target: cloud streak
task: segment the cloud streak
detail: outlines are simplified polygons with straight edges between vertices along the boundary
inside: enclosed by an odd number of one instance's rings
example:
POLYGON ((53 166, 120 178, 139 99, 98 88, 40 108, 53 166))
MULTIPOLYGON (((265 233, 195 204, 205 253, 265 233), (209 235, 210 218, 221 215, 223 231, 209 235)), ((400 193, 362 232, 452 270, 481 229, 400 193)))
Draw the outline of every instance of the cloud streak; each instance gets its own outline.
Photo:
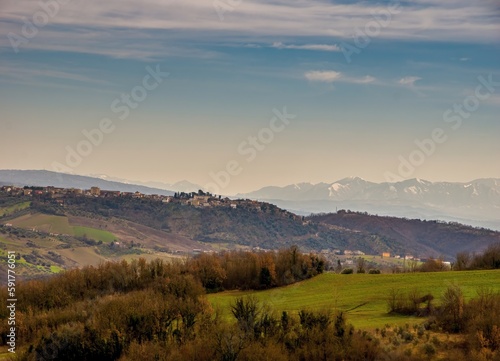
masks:
MULTIPOLYGON (((284 43, 275 43, 277 48, 323 51, 338 51, 337 45, 328 45, 333 37, 338 40, 349 39, 357 28, 363 28, 373 15, 385 9, 381 4, 358 2, 346 4, 333 3, 317 0, 298 0, 293 2, 278 0, 245 0, 231 12, 226 13, 224 22, 220 21, 209 0, 147 0, 139 3, 131 0, 86 1, 74 0, 63 6, 56 15, 25 48, 100 54, 108 56, 153 59, 169 55, 196 56, 195 45, 217 44, 221 36, 232 39, 233 43, 269 43, 269 37, 281 37, 284 43), (303 44, 286 44, 286 39, 297 37, 316 39, 303 44), (108 46, 102 47, 104 41, 108 46)), ((402 5, 402 11, 391 19, 391 25, 382 31, 379 37, 389 39, 438 41, 493 42, 497 37, 500 27, 492 14, 493 3, 485 2, 470 3, 460 0, 445 2, 427 0, 408 2, 402 5)), ((0 34, 21 33, 24 19, 30 20, 40 8, 39 1, 19 0, 3 3, 0 18, 0 34)), ((0 51, 8 51, 11 45, 6 36, 1 36, 0 41, 0 51)))
POLYGON ((376 83, 377 79, 373 76, 367 75, 363 77, 357 77, 347 76, 343 73, 331 70, 312 70, 304 73, 304 77, 311 82, 318 82, 329 83, 338 82, 356 84, 369 84, 376 83))
POLYGON ((368 75, 365 76, 361 78, 353 78, 349 79, 349 82, 359 84, 367 84, 374 83, 376 80, 376 78, 372 76, 368 75))
POLYGON ((336 45, 316 44, 292 45, 294 44, 286 45, 280 42, 275 42, 272 46, 273 48, 282 49, 306 50, 319 51, 336 52, 341 51, 340 47, 336 45))
POLYGON ((404 77, 399 80, 398 83, 401 85, 413 87, 418 80, 421 80, 421 78, 416 76, 406 76, 408 77, 404 77))
POLYGON ((304 75, 306 79, 312 82, 319 82, 332 83, 340 78, 343 75, 339 72, 333 71, 309 71, 304 74, 304 75))

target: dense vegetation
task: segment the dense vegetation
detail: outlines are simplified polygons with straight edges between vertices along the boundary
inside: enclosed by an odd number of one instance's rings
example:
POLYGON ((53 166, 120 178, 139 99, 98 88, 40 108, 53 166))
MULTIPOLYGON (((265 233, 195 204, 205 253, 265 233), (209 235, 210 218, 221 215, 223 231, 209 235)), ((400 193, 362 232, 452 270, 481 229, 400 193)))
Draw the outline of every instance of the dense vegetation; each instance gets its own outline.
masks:
POLYGON ((237 245, 275 249, 298 244, 303 249, 318 251, 324 249, 359 250, 369 254, 380 254, 384 252, 401 255, 410 253, 422 258, 443 256, 448 259, 452 259, 457 251, 481 251, 489 244, 500 241, 500 233, 453 223, 401 219, 392 217, 382 217, 347 211, 340 211, 334 214, 300 217, 268 203, 258 202, 243 202, 235 209, 228 206, 194 207, 179 203, 163 203, 157 200, 126 197, 95 198, 72 195, 65 195, 63 207, 48 195, 31 198, 23 196, 0 196, 0 209, 4 205, 16 205, 31 200, 31 205, 5 217, 3 222, 28 212, 65 216, 77 216, 88 219, 106 222, 116 219, 124 220, 149 227, 174 236, 179 236, 210 245, 226 245, 230 247, 237 245))
MULTIPOLYGON (((399 249, 400 254, 410 254, 419 255, 423 258, 444 256, 448 258, 454 257, 457 252, 481 252, 489 244, 500 242, 500 233, 486 229, 467 226, 452 222, 434 221, 370 215, 366 213, 347 211, 340 211, 335 213, 316 215, 309 218, 315 222, 328 224, 353 230, 361 230, 379 236, 392 246, 392 250, 399 249)), ((383 251, 391 252, 389 248, 383 251)))
POLYGON ((442 258, 430 258, 418 266, 415 262, 409 262, 409 271, 414 272, 432 272, 447 271, 451 269, 459 271, 468 270, 483 270, 500 269, 500 242, 489 245, 482 253, 459 252, 456 257, 456 261, 451 264, 451 267, 446 264, 442 258))
MULTIPOLYGON (((26 345, 31 344, 36 346, 27 350, 26 359, 39 359, 39 355, 49 352, 47 348, 61 356, 56 359, 67 360, 82 360, 117 359, 132 342, 180 340, 190 339, 195 325, 202 322, 211 323, 214 316, 202 294, 225 289, 268 288, 291 283, 309 278, 322 272, 324 262, 318 256, 301 254, 296 247, 274 253, 233 252, 225 254, 204 254, 184 262, 168 263, 157 260, 148 263, 143 259, 117 263, 108 262, 97 267, 86 267, 82 269, 74 269, 48 279, 23 282, 17 286, 16 296, 19 300, 17 307, 17 343, 26 345)), ((1 288, 2 307, 0 317, 3 321, 9 316, 6 306, 7 288, 1 288)), ((0 329, 3 345, 7 340, 8 322, 2 322, 0 329)))
MULTIPOLYGON (((336 229, 312 222, 305 222, 299 217, 268 203, 260 203, 258 207, 242 205, 235 209, 228 207, 216 207, 198 208, 175 203, 163 203, 148 199, 134 199, 126 197, 110 198, 96 198, 74 197, 66 200, 64 211, 71 214, 92 217, 116 217, 139 223, 169 233, 182 235, 201 242, 251 246, 256 246, 267 249, 275 249, 298 244, 304 249, 317 250, 328 248, 361 248, 368 252, 378 253, 382 243, 386 249, 391 246, 384 244, 382 240, 367 233, 336 229)), ((45 212, 50 208, 55 212, 62 212, 61 208, 54 204, 49 199, 39 202, 33 202, 33 210, 45 212)))
MULTIPOLYGON (((445 352, 444 360, 496 360, 500 346, 500 294, 484 290, 475 298, 466 302, 461 289, 453 285, 446 289, 437 306, 432 305, 432 297, 412 295, 421 298, 416 304, 428 303, 430 317, 423 325, 378 329, 374 332, 357 331, 347 323, 346 312, 301 308, 296 312, 284 311, 262 303, 252 296, 235 299, 228 307, 232 318, 230 323, 224 316, 225 311, 211 306, 205 295, 225 289, 260 289, 286 285, 315 276, 323 271, 323 260, 314 255, 299 253, 296 246, 276 252, 234 252, 218 254, 205 254, 180 262, 167 263, 160 260, 147 262, 143 259, 103 264, 99 266, 71 270, 47 279, 23 282, 17 285, 17 343, 24 346, 17 350, 17 360, 169 360, 409 360, 430 359, 445 352), (451 344, 430 340, 430 336, 441 332, 462 335, 451 344)), ((2 288, 0 309, 2 344, 6 344, 7 326, 6 289, 2 288)), ((385 275, 335 275, 344 279, 356 276, 374 279, 385 275)), ((394 296, 396 304, 407 296, 394 296)))
POLYGON ((405 293, 398 290, 393 290, 387 300, 389 312, 410 315, 425 315, 429 317, 423 326, 428 329, 438 329, 445 332, 466 335, 464 342, 466 351, 474 350, 479 351, 488 350, 497 354, 500 349, 500 293, 485 289, 479 289, 477 297, 466 303, 462 289, 456 283, 448 286, 437 306, 433 304, 434 296, 430 294, 420 294, 416 289, 405 293))
POLYGON ((495 244, 491 245, 483 252, 479 254, 472 254, 469 252, 459 252, 456 257, 456 261, 454 265, 454 269, 459 270, 489 269, 500 269, 500 242, 495 244))

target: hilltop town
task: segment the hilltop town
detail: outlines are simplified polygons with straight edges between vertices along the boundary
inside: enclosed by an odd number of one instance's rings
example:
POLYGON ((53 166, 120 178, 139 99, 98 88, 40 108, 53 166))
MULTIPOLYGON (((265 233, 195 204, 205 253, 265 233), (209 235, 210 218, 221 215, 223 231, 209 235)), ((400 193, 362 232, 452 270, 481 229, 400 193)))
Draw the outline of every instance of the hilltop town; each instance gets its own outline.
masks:
POLYGON ((118 197, 136 199, 147 199, 165 203, 174 203, 198 207, 228 207, 235 209, 238 207, 251 208, 259 212, 279 212, 286 217, 299 220, 303 220, 304 216, 299 216, 268 203, 245 199, 232 199, 200 190, 197 192, 177 192, 173 195, 144 194, 140 192, 126 192, 103 190, 98 187, 91 187, 90 189, 62 188, 50 186, 41 187, 29 186, 22 187, 10 186, 1 186, 0 193, 13 196, 22 196, 46 199, 52 199, 63 207, 66 199, 75 197, 114 198, 118 197))
POLYGON ((369 255, 384 263, 404 265, 405 261, 420 262, 429 257, 444 257, 450 262, 454 256, 454 249, 469 251, 479 250, 499 238, 499 234, 489 230, 474 228, 452 223, 387 218, 344 210, 324 215, 300 216, 269 203, 246 199, 234 199, 201 191, 188 193, 180 192, 168 195, 149 194, 101 189, 95 186, 85 189, 44 186, 28 186, 22 187, 6 185, 0 187, 0 194, 3 198, 3 212, 0 205, 0 216, 3 226, 23 227, 40 231, 47 228, 47 233, 71 233, 59 231, 44 218, 42 228, 36 214, 43 214, 71 219, 75 226, 87 226, 115 232, 115 236, 108 236, 123 245, 124 241, 143 244, 152 238, 152 248, 176 250, 191 252, 198 250, 245 248, 269 250, 282 246, 298 245, 305 250, 323 254, 325 258, 333 260, 341 259, 346 265, 353 264, 355 259, 369 255), (131 223, 124 223, 125 220, 149 229, 139 237, 129 227, 131 223))

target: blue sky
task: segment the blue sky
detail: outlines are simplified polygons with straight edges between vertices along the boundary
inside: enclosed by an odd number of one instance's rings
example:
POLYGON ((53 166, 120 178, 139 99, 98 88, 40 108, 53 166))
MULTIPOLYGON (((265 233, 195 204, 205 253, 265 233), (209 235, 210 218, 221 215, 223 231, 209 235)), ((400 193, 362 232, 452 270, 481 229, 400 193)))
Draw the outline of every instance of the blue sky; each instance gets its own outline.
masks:
POLYGON ((149 0, 144 2, 111 0, 106 2, 74 0, 17 1, 7 0, 0 5, 0 126, 0 169, 60 169, 77 174, 102 174, 130 180, 172 182, 186 179, 199 184, 215 183, 222 193, 246 192, 267 185, 283 185, 300 182, 328 182, 354 175, 373 181, 419 177, 430 180, 465 181, 482 177, 500 177, 500 68, 500 7, 496 1, 438 1, 434 0, 362 2, 352 1, 149 0), (121 120, 110 104, 142 83, 150 67, 170 74, 121 120), (296 115, 281 132, 274 132, 271 141, 256 148, 252 160, 237 148, 271 124, 275 109, 296 115), (81 141, 88 141, 82 132, 98 128, 102 118, 109 118, 114 128, 104 137, 76 162, 68 162, 68 148, 76 151, 81 141), (467 101, 471 107, 456 130, 443 118, 444 112, 467 101), (437 128, 445 133, 426 154, 414 142, 430 139, 437 128), (239 165, 227 182, 212 175, 225 172, 229 161, 239 165), (474 96, 481 78, 494 85, 481 87, 482 100, 474 96), (409 161, 411 170, 400 165, 409 161))

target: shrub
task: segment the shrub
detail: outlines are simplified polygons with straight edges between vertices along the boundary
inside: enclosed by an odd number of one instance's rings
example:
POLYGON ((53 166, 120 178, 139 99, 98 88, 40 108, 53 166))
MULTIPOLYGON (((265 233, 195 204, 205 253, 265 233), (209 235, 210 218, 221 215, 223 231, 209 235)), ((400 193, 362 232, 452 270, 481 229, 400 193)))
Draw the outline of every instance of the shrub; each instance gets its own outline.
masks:
POLYGON ((438 321, 445 330, 456 333, 462 331, 465 325, 464 312, 464 297, 463 292, 459 286, 455 285, 449 285, 443 295, 441 305, 438 315, 438 321))
POLYGON ((347 269, 343 269, 341 273, 342 274, 353 274, 353 272, 354 272, 352 268, 345 268, 347 269))
POLYGON ((435 347, 431 344, 427 344, 429 343, 425 344, 424 344, 422 348, 424 353, 428 356, 433 356, 436 352, 436 351, 435 347))

